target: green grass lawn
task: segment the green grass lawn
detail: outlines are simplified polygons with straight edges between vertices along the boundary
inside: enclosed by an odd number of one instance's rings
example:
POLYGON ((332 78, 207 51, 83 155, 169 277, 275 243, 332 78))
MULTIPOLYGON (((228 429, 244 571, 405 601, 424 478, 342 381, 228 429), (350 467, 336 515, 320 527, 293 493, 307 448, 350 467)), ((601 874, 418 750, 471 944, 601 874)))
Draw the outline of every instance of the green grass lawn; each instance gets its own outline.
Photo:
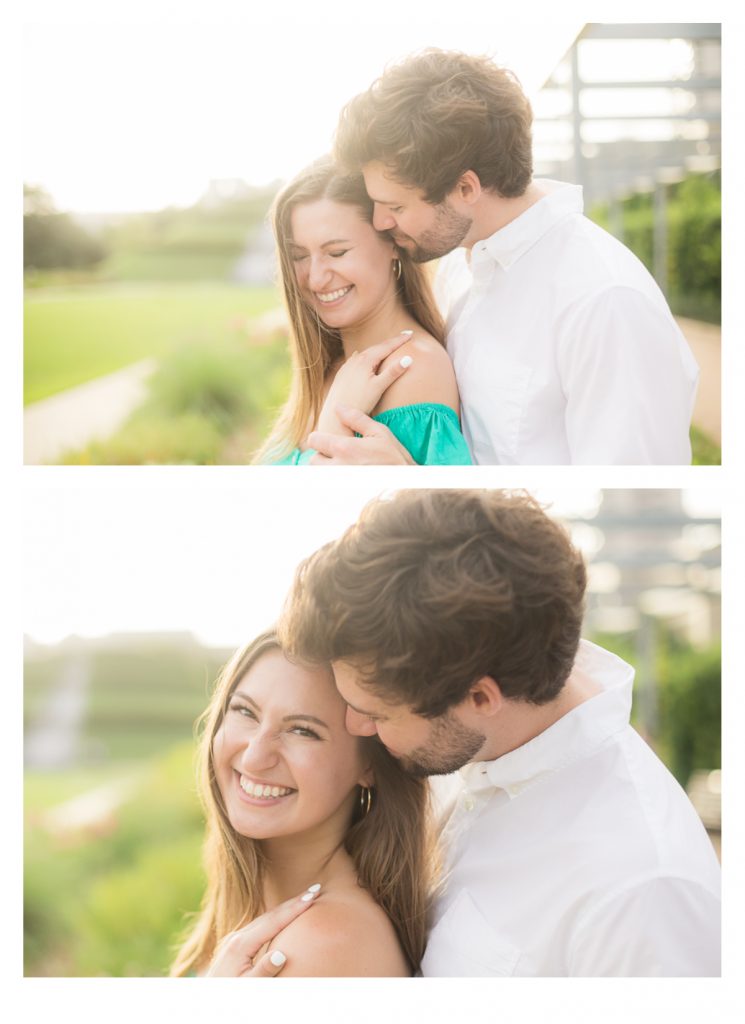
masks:
POLYGON ((219 342, 231 339, 242 329, 246 319, 259 315, 279 304, 278 292, 272 287, 252 288, 216 283, 174 283, 145 285, 101 285, 30 290, 26 297, 24 333, 24 404, 36 401, 149 357, 159 358, 185 342, 214 341, 219 342))

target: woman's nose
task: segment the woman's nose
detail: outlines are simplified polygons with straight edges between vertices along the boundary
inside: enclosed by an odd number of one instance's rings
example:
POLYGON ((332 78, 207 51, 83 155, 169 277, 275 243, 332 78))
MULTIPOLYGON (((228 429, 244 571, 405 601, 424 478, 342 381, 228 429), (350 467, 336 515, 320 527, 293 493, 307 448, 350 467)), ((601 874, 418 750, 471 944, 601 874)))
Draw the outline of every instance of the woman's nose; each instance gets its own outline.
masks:
POLYGON ((257 772, 274 766, 278 760, 277 741, 275 735, 268 732, 256 729, 247 741, 239 759, 240 767, 248 773, 252 770, 257 772))
POLYGON ((329 284, 332 276, 328 266, 323 258, 311 259, 310 263, 308 284, 312 291, 323 291, 325 286, 329 284))

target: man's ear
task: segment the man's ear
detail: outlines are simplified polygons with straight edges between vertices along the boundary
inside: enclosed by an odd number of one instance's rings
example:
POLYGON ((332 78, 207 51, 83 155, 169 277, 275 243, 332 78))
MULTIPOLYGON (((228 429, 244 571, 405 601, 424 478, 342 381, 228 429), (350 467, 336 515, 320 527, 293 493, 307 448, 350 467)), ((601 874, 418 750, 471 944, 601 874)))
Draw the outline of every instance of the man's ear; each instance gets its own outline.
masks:
POLYGON ((482 195, 482 188, 480 180, 477 174, 472 170, 468 170, 461 175, 455 187, 455 193, 460 200, 468 205, 474 205, 482 195))
POLYGON ((468 692, 466 699, 472 711, 479 715, 486 717, 493 717, 500 712, 504 704, 504 698, 498 683, 491 676, 483 676, 472 685, 468 692))

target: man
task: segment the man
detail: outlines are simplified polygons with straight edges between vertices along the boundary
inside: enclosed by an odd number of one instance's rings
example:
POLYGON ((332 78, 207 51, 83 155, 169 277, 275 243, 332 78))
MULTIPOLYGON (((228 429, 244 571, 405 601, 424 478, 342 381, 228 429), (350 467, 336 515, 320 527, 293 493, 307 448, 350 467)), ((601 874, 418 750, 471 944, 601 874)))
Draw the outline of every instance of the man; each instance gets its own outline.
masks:
MULTIPOLYGON (((439 265, 437 288, 447 319, 447 348, 454 364, 461 397, 463 432, 477 464, 690 464, 689 428, 699 370, 659 288, 639 260, 622 244, 583 216, 581 187, 532 178, 531 107, 514 76, 485 58, 430 49, 390 68, 370 89, 354 98, 342 112, 335 142, 336 157, 349 170, 362 170, 374 206, 374 224, 419 262, 451 254, 439 265)), ((411 462, 388 430, 358 412, 341 411, 346 425, 364 435, 356 440, 315 433, 308 442, 321 453, 315 462, 411 462)))
POLYGON ((629 723, 633 670, 616 656, 580 639, 585 583, 584 562, 562 529, 528 496, 497 491, 415 490, 371 502, 344 536, 320 549, 300 566, 281 627, 284 643, 302 660, 331 662, 339 691, 348 704, 347 725, 352 734, 376 735, 410 771, 424 776, 457 772, 458 790, 442 833, 446 856, 445 887, 436 904, 433 925, 422 965, 423 975, 614 976, 698 976, 720 974, 719 866, 710 841, 683 790, 629 723))

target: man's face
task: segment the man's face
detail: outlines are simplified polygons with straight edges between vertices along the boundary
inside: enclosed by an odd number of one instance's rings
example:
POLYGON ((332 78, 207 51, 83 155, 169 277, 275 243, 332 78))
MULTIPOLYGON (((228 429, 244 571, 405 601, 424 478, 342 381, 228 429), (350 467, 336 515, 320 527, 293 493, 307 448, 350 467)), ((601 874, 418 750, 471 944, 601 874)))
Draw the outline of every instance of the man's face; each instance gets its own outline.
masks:
POLYGON ((449 774, 475 759, 486 740, 485 736, 462 721, 457 707, 431 720, 415 713, 405 705, 392 705, 371 694, 360 683, 359 673, 355 666, 343 661, 335 661, 332 666, 338 690, 347 704, 346 723, 348 731, 354 735, 376 735, 407 772, 417 776, 449 774))
POLYGON ((471 228, 472 218, 456 210, 448 197, 438 204, 427 203, 421 190, 400 184, 387 175, 383 163, 371 162, 363 167, 363 171, 367 192, 374 203, 373 225, 377 231, 387 231, 399 247, 407 252, 415 262, 421 263, 443 256, 461 244, 471 228))

